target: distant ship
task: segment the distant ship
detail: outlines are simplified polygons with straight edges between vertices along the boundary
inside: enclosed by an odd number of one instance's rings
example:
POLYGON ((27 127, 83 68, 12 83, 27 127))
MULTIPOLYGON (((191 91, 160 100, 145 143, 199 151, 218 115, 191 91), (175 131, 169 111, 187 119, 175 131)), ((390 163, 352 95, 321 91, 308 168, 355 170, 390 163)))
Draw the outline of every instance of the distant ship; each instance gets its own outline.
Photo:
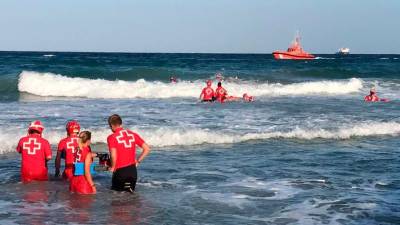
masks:
POLYGON ((315 59, 315 56, 303 50, 300 44, 300 36, 301 35, 297 34, 294 40, 286 51, 275 51, 272 53, 275 59, 280 60, 280 59, 295 60, 302 60, 315 59))
POLYGON ((338 54, 345 55, 350 54, 350 49, 348 48, 341 48, 338 50, 339 51, 335 53, 338 54))

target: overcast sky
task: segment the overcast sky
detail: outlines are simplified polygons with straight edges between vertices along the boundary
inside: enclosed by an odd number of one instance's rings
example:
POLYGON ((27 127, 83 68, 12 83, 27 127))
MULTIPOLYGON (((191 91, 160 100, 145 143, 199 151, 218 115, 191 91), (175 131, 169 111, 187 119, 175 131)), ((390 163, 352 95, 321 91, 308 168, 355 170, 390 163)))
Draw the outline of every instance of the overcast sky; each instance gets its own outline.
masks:
POLYGON ((274 50, 287 48, 297 29, 301 34, 304 48, 313 53, 334 53, 340 47, 349 47, 353 53, 400 53, 400 0, 207 0, 54 0, 0 0, 0 50, 67 51, 148 52, 269 53, 274 50))

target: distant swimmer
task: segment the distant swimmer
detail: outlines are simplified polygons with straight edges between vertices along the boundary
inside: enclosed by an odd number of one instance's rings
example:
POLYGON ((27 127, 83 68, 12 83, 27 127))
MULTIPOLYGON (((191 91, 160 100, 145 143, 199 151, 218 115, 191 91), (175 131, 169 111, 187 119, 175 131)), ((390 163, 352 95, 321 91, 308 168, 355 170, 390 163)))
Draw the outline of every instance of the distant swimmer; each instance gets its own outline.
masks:
POLYGON ((77 149, 78 145, 78 134, 80 131, 80 124, 76 121, 72 120, 74 121, 69 121, 66 125, 66 127, 67 137, 64 138, 59 142, 55 162, 55 176, 58 177, 60 176, 60 172, 61 158, 65 158, 65 168, 63 173, 62 176, 64 179, 69 180, 73 175, 73 164, 75 161, 74 155, 75 153, 75 149, 77 149))
POLYGON ((84 163, 84 175, 75 175, 71 177, 70 182, 70 191, 75 193, 84 194, 95 194, 97 190, 93 181, 91 172, 90 171, 90 167, 93 161, 93 159, 96 155, 96 153, 92 153, 90 148, 91 138, 91 132, 87 131, 82 131, 79 135, 79 142, 78 146, 74 152, 75 157, 75 163, 84 163))
POLYGON ((43 181, 48 180, 48 173, 47 162, 51 159, 52 155, 51 148, 49 143, 46 139, 42 138, 42 134, 44 127, 40 121, 35 121, 30 124, 28 128, 28 132, 27 136, 21 138, 16 149, 17 152, 21 154, 22 158, 21 163, 21 178, 23 182, 38 181, 43 181))
POLYGON ((175 76, 171 76, 170 78, 170 82, 173 83, 177 83, 178 81, 176 77, 175 76))
POLYGON ((254 97, 249 95, 246 93, 244 93, 242 98, 244 102, 245 101, 248 102, 252 102, 256 99, 254 97))
POLYGON ((206 83, 207 86, 204 88, 203 89, 200 95, 200 100, 204 102, 213 102, 215 99, 215 95, 214 91, 211 86, 212 86, 212 82, 211 80, 207 80, 206 83))
POLYGON ((364 101, 369 102, 377 102, 379 101, 386 102, 390 100, 386 99, 383 98, 381 99, 377 96, 376 92, 376 89, 375 88, 371 88, 370 90, 370 94, 366 96, 365 95, 364 101))
POLYGON ((215 78, 217 80, 220 82, 222 82, 224 80, 224 76, 220 73, 216 73, 215 78))
POLYGON ((221 103, 223 103, 225 100, 227 96, 227 91, 222 87, 222 83, 220 82, 218 82, 216 91, 215 92, 215 99, 221 103))

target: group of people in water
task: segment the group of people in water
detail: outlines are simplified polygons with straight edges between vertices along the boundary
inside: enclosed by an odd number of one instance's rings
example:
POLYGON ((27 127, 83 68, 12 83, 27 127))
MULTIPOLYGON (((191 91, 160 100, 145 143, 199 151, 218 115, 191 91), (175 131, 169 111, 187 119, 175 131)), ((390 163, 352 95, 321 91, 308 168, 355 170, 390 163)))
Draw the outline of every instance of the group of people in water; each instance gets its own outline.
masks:
POLYGON ((207 79, 206 83, 206 87, 202 89, 202 91, 200 95, 200 100, 203 102, 210 102, 217 101, 221 103, 223 103, 229 101, 235 101, 242 100, 247 102, 251 102, 254 101, 254 97, 249 95, 245 92, 242 97, 230 96, 226 90, 226 89, 222 87, 222 82, 220 81, 218 82, 217 87, 215 90, 212 87, 212 81, 207 79))
MULTIPOLYGON (((55 163, 55 177, 62 176, 63 180, 69 181, 69 191, 81 194, 95 194, 97 191, 92 175, 91 168, 94 158, 106 155, 105 154, 92 152, 90 145, 91 143, 91 131, 80 131, 80 125, 78 121, 73 120, 66 123, 66 137, 59 141, 55 163), (84 167, 83 173, 77 173, 77 166, 80 162, 84 167), (65 166, 62 175, 60 173, 61 163, 61 159, 65 159, 65 166)), ((106 165, 106 169, 112 172, 112 189, 118 191, 123 191, 134 192, 137 179, 137 167, 150 152, 150 146, 136 133, 122 127, 122 120, 119 115, 115 114, 108 117, 108 123, 112 133, 108 136, 107 141, 109 153, 106 165), (141 154, 136 159, 136 145, 142 149, 141 154)), ((28 128, 28 134, 20 139, 16 149, 17 152, 21 154, 21 179, 23 183, 34 181, 46 181, 49 179, 47 162, 52 159, 52 153, 50 144, 42 135, 44 127, 41 121, 38 120, 31 123, 28 128)))
POLYGON ((375 88, 371 88, 370 90, 370 94, 364 97, 364 101, 369 102, 377 102, 381 101, 383 102, 387 102, 390 100, 383 98, 379 98, 377 95, 376 90, 375 88))

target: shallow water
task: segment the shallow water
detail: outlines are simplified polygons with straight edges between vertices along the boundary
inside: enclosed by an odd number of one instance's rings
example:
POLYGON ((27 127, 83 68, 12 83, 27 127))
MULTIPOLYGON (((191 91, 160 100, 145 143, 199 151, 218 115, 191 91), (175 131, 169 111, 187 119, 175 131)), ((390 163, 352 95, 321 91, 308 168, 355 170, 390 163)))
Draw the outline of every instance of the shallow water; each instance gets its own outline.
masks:
MULTIPOLYGON (((374 55, 342 57, 326 55, 312 62, 278 62, 265 55, 127 54, 54 53, 45 53, 0 53, 0 91, 2 95, 0 105, 0 128, 8 131, 0 134, 0 183, 0 219, 3 224, 79 223, 136 224, 397 224, 400 220, 400 162, 398 137, 400 132, 399 106, 400 62, 395 55, 374 55), (116 193, 110 190, 111 174, 102 172, 94 177, 99 193, 94 196, 82 196, 68 193, 68 183, 53 178, 48 182, 24 185, 19 182, 19 156, 14 150, 18 138, 25 134, 27 124, 34 119, 41 119, 46 127, 44 135, 54 147, 65 134, 65 122, 70 119, 78 119, 84 129, 93 131, 94 151, 107 151, 105 141, 109 131, 105 120, 112 112, 123 115, 124 125, 138 132, 153 148, 152 154, 139 166, 139 179, 136 194, 116 193), (215 72, 223 72, 228 81, 223 84, 233 94, 247 92, 256 96, 254 103, 201 104, 196 99, 205 79, 212 77, 215 72), (377 86, 380 96, 392 99, 387 103, 365 104, 362 99, 372 85, 377 86), (167 83, 171 73, 177 74, 182 81, 175 85, 167 83)), ((54 172, 54 160, 49 164, 50 174, 54 172)))

